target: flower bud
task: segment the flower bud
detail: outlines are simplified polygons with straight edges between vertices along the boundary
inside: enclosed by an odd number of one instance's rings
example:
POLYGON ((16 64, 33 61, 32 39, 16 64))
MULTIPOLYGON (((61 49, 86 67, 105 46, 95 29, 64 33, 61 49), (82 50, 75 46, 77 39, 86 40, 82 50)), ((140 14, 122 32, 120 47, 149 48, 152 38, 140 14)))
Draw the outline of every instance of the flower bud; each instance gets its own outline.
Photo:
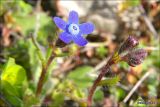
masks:
POLYGON ((127 62, 130 66, 135 67, 137 65, 141 64, 144 59, 147 55, 147 52, 143 49, 138 49, 134 50, 130 52, 122 58, 122 60, 127 62))
POLYGON ((139 44, 138 40, 131 36, 129 36, 125 42, 124 42, 120 48, 118 53, 121 54, 121 53, 126 51, 131 50, 139 44))

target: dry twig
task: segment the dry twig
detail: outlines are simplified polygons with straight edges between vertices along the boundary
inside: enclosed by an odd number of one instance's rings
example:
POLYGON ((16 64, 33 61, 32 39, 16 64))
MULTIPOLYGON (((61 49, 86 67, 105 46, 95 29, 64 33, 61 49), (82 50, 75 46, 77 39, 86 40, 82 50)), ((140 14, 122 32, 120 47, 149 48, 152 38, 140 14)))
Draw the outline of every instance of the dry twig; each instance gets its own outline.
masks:
POLYGON ((147 77, 153 73, 153 69, 150 69, 149 71, 144 74, 142 78, 138 81, 132 89, 124 99, 123 102, 126 103, 132 95, 138 88, 147 77))

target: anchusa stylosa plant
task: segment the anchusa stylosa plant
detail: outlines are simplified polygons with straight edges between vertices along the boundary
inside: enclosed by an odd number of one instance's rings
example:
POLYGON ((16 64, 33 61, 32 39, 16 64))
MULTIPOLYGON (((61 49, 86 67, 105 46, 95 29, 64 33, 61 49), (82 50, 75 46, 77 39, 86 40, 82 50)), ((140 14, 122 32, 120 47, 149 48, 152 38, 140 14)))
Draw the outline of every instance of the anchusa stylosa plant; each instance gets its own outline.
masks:
MULTIPOLYGON (((114 53, 107 63, 102 69, 96 80, 94 81, 93 85, 90 90, 89 93, 87 101, 87 105, 90 107, 91 106, 92 98, 93 95, 96 88, 99 84, 103 85, 103 82, 101 82, 102 77, 109 71, 111 65, 115 64, 121 61, 124 61, 128 63, 129 65, 134 67, 135 66, 141 64, 144 59, 147 55, 147 52, 143 49, 136 49, 136 47, 139 43, 137 39, 131 36, 128 37, 128 38, 122 45, 119 49, 119 50, 114 53)), ((88 34, 89 34, 93 32, 95 27, 94 26, 91 22, 79 24, 79 22, 78 13, 74 11, 71 11, 69 14, 68 22, 63 21, 62 19, 58 17, 54 17, 53 20, 58 28, 59 28, 64 31, 63 32, 59 34, 59 39, 65 43, 68 44, 72 41, 78 45, 79 46, 84 46, 89 42, 82 36, 88 34)), ((52 55, 49 59, 47 64, 43 64, 46 65, 43 67, 41 77, 43 77, 46 72, 51 60, 53 60, 53 59, 52 55)), ((40 94, 43 83, 43 81, 41 81, 45 78, 40 78, 38 86, 39 88, 37 92, 38 94, 39 92, 40 94)), ((55 54, 54 56, 56 56, 55 54)))

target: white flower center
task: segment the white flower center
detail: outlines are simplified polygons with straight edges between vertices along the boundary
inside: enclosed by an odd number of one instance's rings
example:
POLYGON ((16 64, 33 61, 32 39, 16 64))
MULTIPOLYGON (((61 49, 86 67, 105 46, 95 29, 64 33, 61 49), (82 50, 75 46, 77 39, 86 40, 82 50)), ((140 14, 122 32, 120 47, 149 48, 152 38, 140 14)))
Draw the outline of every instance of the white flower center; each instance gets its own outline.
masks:
POLYGON ((68 28, 69 33, 71 33, 73 35, 77 35, 78 34, 80 30, 78 25, 76 24, 70 24, 68 28))

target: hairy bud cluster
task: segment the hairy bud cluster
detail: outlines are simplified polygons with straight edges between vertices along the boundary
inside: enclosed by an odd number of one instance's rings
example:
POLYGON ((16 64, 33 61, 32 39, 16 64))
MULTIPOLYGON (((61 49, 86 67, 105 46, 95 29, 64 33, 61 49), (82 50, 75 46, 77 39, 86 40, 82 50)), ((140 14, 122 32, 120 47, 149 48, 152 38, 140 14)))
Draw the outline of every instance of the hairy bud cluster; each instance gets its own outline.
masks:
POLYGON ((124 43, 123 43, 118 52, 119 57, 121 58, 118 58, 122 61, 123 61, 127 62, 130 66, 135 67, 137 65, 141 64, 145 57, 147 56, 147 52, 143 49, 136 49, 136 47, 139 43, 137 39, 131 36, 130 35, 124 43))
POLYGON ((122 58, 122 60, 127 62, 130 66, 134 67, 142 63, 146 56, 147 56, 147 52, 143 49, 137 49, 135 50, 134 50, 130 52, 122 58))

